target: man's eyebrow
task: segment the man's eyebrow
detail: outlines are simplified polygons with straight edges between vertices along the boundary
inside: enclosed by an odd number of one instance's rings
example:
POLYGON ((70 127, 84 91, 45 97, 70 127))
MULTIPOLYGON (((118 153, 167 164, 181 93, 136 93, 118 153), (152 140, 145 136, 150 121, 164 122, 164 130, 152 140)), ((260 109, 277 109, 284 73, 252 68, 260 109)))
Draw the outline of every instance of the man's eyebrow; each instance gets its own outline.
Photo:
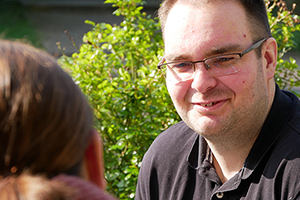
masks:
MULTIPOLYGON (((210 49, 210 50, 203 54, 203 59, 213 56, 218 55, 229 53, 241 53, 241 45, 237 44, 231 44, 220 47, 214 47, 210 49)), ((190 60, 192 56, 187 54, 176 55, 174 54, 168 54, 170 55, 165 55, 165 59, 169 61, 175 61, 186 60, 190 60)))
POLYGON ((213 56, 218 55, 229 53, 242 53, 240 52, 241 46, 242 45, 236 44, 231 44, 221 47, 214 47, 206 53, 204 55, 205 58, 213 56))
POLYGON ((189 60, 190 58, 190 56, 188 55, 183 54, 181 55, 169 54, 171 55, 167 55, 166 54, 165 59, 170 61, 183 60, 189 60))

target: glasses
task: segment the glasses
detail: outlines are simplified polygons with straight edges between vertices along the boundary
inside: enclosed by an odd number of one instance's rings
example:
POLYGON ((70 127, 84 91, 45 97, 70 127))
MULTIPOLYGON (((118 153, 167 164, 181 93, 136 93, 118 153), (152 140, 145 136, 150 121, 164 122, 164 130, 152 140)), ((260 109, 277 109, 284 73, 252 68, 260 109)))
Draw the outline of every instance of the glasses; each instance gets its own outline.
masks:
POLYGON ((251 46, 241 53, 233 53, 220 55, 207 58, 203 60, 197 61, 176 61, 164 63, 166 61, 164 57, 162 59, 158 64, 157 67, 159 69, 166 75, 167 80, 181 81, 188 80, 193 78, 196 67, 196 63, 203 62, 206 69, 213 76, 219 76, 232 74, 237 72, 241 69, 241 65, 239 63, 241 59, 244 55, 257 48, 266 40, 266 37, 251 46))

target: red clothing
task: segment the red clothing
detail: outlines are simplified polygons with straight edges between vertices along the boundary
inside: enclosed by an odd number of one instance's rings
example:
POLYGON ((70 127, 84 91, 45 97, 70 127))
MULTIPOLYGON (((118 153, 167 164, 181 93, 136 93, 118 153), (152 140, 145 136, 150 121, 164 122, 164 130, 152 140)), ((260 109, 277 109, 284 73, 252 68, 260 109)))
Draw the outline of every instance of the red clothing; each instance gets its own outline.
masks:
POLYGON ((57 181, 62 182, 67 186, 71 187, 75 189, 76 189, 76 192, 75 199, 73 200, 116 200, 115 198, 110 195, 106 193, 95 185, 84 180, 78 177, 74 176, 62 175, 60 175, 53 178, 53 180, 57 181))

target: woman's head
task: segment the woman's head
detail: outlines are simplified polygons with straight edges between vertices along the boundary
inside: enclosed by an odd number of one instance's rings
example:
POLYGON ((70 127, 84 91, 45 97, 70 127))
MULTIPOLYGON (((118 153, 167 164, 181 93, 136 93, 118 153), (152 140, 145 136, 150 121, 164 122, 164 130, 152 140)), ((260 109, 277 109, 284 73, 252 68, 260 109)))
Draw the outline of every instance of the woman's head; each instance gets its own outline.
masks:
POLYGON ((62 173, 78 174, 90 136, 90 132, 92 128, 92 113, 85 97, 67 73, 65 73, 52 57, 44 52, 25 44, 16 42, 4 41, 0 41, 0 157, 0 175, 6 176, 12 173, 19 174, 28 169, 32 173, 44 173, 49 177, 62 173))

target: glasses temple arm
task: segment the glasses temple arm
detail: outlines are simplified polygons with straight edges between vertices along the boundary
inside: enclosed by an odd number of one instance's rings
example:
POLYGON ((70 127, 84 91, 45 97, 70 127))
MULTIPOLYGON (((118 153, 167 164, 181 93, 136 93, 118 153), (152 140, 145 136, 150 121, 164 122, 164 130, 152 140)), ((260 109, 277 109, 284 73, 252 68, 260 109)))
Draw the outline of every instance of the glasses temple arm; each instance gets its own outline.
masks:
POLYGON ((165 62, 165 57, 163 57, 157 65, 157 68, 160 69, 161 69, 162 64, 165 62))
POLYGON ((265 38, 261 40, 256 43, 241 53, 241 57, 242 56, 251 51, 257 48, 264 42, 268 39, 266 38, 265 38))

